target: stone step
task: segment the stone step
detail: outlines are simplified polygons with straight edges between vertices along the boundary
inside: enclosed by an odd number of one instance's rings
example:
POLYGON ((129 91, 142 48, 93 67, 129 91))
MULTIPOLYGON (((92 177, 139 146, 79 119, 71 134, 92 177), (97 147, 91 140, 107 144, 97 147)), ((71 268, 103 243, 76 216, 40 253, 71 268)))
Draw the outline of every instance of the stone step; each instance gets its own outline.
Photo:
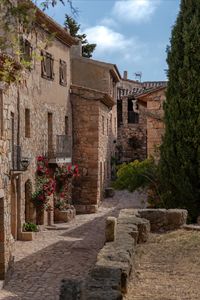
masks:
POLYGON ((46 230, 65 230, 69 228, 69 225, 66 225, 66 223, 59 223, 61 224, 57 224, 46 226, 45 227, 46 230))
POLYGON ((200 231, 200 225, 196 224, 187 224, 182 227, 182 228, 186 230, 200 231))

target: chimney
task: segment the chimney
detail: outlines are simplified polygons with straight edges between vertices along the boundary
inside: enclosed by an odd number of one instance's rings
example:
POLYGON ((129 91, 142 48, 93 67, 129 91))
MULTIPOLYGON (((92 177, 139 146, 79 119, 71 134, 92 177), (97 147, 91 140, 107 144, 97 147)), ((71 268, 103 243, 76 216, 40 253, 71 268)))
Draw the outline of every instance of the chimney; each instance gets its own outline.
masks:
POLYGON ((128 78, 128 73, 129 72, 125 71, 124 70, 123 79, 127 80, 128 78))

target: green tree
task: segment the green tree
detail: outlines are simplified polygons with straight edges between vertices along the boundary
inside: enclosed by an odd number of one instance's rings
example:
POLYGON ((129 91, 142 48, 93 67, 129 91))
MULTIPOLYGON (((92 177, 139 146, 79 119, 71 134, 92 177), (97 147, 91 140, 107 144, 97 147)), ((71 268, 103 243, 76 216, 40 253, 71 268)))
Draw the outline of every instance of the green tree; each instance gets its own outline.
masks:
POLYGON ((86 34, 80 34, 78 33, 80 29, 80 24, 77 24, 77 23, 73 18, 66 14, 65 16, 65 20, 64 25, 67 30, 69 30, 70 34, 74 37, 75 37, 79 38, 82 44, 82 56, 84 57, 91 58, 92 56, 92 54, 96 47, 96 44, 92 44, 88 43, 88 42, 86 38, 87 37, 86 34))
POLYGON ((166 207, 176 207, 188 209, 191 219, 194 220, 200 213, 200 1, 192 0, 181 0, 180 11, 173 29, 171 39, 171 44, 168 50, 168 79, 169 79, 166 97, 166 102, 164 106, 166 131, 161 148, 160 172, 161 190, 162 201, 166 207))

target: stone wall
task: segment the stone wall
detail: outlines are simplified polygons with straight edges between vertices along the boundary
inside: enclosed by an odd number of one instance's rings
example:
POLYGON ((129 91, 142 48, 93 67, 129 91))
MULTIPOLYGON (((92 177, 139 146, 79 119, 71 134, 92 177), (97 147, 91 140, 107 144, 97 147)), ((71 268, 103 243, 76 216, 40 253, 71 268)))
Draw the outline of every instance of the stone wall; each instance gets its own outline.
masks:
POLYGON ((159 146, 161 145, 162 141, 162 137, 164 134, 165 129, 164 124, 163 118, 164 114, 163 107, 163 103, 165 100, 165 89, 157 92, 148 96, 147 99, 147 113, 148 111, 147 120, 147 149, 148 157, 153 156, 157 162, 158 158, 159 160, 159 146))
MULTIPOLYGON (((41 48, 47 38, 46 34, 38 27, 35 33, 25 37, 30 40, 36 53, 33 57, 33 67, 29 70, 25 71, 23 75, 23 79, 18 87, 13 85, 9 87, 2 86, 1 90, 3 102, 3 132, 0 137, 0 204, 3 209, 3 214, 0 225, 0 246, 1 250, 0 257, 0 275, 1 279, 5 278, 5 274, 12 259, 13 240, 22 238, 22 227, 25 220, 25 183, 30 182, 33 192, 35 187, 36 157, 43 154, 47 154, 48 150, 47 145, 47 135, 48 113, 52 113, 53 117, 53 145, 56 146, 56 135, 65 135, 65 117, 68 116, 69 127, 68 132, 69 137, 72 137, 72 118, 71 105, 69 99, 69 94, 71 78, 70 73, 70 47, 56 39, 45 49, 54 56, 54 71, 55 75, 53 80, 48 80, 41 77, 41 69, 40 50, 36 48, 36 39, 41 48), (20 145, 22 157, 26 157, 30 158, 30 165, 26 171, 13 171, 12 163, 13 153, 12 149, 14 145, 20 145), (62 86, 59 82, 59 73, 60 59, 66 61, 67 65, 67 86, 62 86), (30 113, 30 137, 25 137, 25 109, 29 109, 30 113)), ((36 215, 32 203, 29 203, 29 211, 30 221, 36 222, 36 215)))
POLYGON ((94 90, 76 86, 72 86, 72 90, 71 99, 73 111, 73 159, 78 163, 81 174, 80 178, 75 183, 73 195, 73 203, 79 213, 92 213, 96 211, 103 196, 104 188, 109 184, 111 168, 110 168, 111 154, 113 150, 111 146, 114 143, 111 143, 109 137, 112 137, 113 131, 111 121, 111 117, 113 101, 109 103, 105 104, 105 94, 94 90))
POLYGON ((95 60, 82 57, 72 57, 72 82, 74 85, 78 85, 86 88, 90 88, 101 92, 106 93, 116 99, 116 85, 119 80, 119 74, 117 69, 115 65, 95 60))
POLYGON ((73 194, 74 203, 78 212, 86 213, 87 212, 95 212, 99 204, 103 197, 104 189, 110 184, 112 169, 111 163, 116 151, 117 127, 116 83, 118 82, 120 76, 115 65, 80 57, 80 51, 73 52, 72 65, 72 93, 71 97, 73 106, 73 138, 74 142, 73 149, 73 160, 76 160, 80 167, 81 171, 81 175, 80 182, 76 182, 76 187, 73 194))
MULTIPOLYGON (((1 108, 3 120, 3 127, 1 132, 0 141, 0 202, 1 210, 0 219, 1 217, 0 226, 0 280, 5 279, 6 273, 10 265, 12 265, 13 259, 12 253, 13 249, 14 240, 13 235, 16 236, 17 234, 13 229, 13 225, 12 223, 13 217, 17 209, 17 200, 15 197, 15 206, 12 206, 11 199, 12 193, 18 188, 19 184, 19 179, 15 178, 16 179, 11 180, 10 174, 11 162, 12 157, 11 154, 11 146, 10 142, 11 138, 11 113, 15 111, 18 117, 17 106, 17 101, 13 101, 17 98, 17 93, 16 89, 12 87, 9 91, 5 89, 5 85, 2 84, 0 92, 1 100, 1 108), (11 232, 14 231, 12 236, 11 232)), ((14 125, 14 130, 17 130, 17 121, 15 121, 13 125, 14 125)))
POLYGON ((118 127, 118 139, 117 143, 119 162, 128 162, 132 161, 136 159, 141 160, 145 159, 147 155, 147 121, 145 113, 147 108, 141 103, 138 104, 139 118, 139 123, 128 123, 128 97, 122 97, 122 123, 118 127))

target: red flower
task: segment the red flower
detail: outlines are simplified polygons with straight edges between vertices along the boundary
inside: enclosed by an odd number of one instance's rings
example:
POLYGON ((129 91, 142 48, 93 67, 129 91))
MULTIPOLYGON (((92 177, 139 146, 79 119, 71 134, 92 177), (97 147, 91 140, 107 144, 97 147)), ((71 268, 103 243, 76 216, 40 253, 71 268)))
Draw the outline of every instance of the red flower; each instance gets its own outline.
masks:
POLYGON ((43 161, 44 160, 44 156, 38 156, 37 159, 37 161, 43 161))

